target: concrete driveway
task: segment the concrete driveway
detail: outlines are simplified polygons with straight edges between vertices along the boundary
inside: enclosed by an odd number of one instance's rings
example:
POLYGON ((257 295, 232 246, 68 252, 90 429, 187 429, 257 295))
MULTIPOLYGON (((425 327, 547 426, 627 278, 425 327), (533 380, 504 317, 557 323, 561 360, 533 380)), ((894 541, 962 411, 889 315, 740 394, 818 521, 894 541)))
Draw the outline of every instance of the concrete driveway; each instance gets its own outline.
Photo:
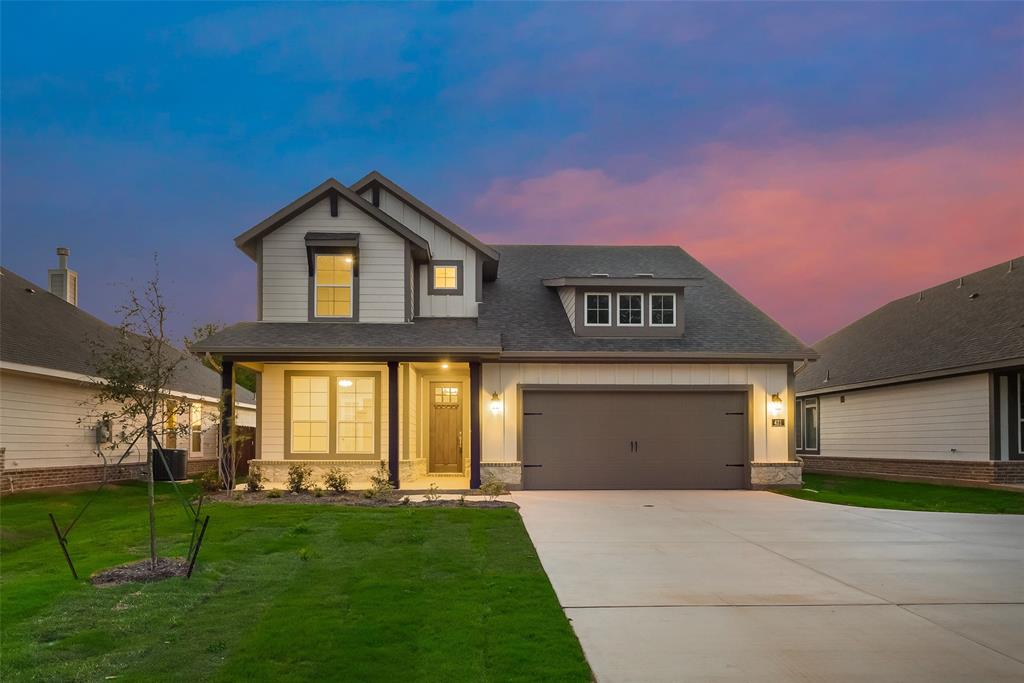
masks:
POLYGON ((735 491, 517 492, 513 494, 543 564, 599 681, 1012 681, 1024 681, 1024 517, 911 512, 842 507, 804 501, 765 492, 735 491))

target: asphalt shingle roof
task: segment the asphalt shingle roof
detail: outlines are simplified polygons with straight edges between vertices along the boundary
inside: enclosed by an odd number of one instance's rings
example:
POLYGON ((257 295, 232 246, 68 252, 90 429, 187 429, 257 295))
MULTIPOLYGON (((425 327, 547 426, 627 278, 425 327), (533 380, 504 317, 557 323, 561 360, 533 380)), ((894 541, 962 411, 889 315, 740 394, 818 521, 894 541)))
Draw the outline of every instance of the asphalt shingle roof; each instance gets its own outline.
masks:
MULTIPOLYGON (((116 341, 118 333, 115 328, 49 292, 44 288, 3 267, 0 271, 0 359, 7 362, 88 375, 92 374, 93 340, 110 343, 116 341)), ((220 377, 193 357, 181 351, 185 358, 169 388, 173 390, 215 398, 220 396, 220 377)), ((245 388, 237 387, 236 396, 239 402, 255 404, 255 396, 245 388)))
POLYGON ((953 280, 889 303, 814 345, 821 357, 796 376, 797 390, 803 392, 867 382, 887 380, 923 373, 957 369, 982 364, 1024 359, 1024 259, 1019 258, 964 276, 953 280))

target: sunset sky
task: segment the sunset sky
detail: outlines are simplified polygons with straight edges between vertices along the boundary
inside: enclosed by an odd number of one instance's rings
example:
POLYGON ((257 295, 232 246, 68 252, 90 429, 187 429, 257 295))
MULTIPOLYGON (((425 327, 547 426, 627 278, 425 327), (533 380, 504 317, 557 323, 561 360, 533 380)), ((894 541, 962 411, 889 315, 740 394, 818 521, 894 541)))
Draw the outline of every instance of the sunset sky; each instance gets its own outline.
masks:
POLYGON ((59 245, 71 247, 71 265, 80 272, 82 307, 110 321, 123 294, 117 283, 145 280, 159 251, 179 336, 196 323, 255 319, 255 266, 232 244, 233 237, 329 176, 349 183, 377 168, 483 239, 497 243, 679 244, 806 342, 812 343, 890 300, 1024 253, 1024 4, 441 4, 319 5, 2 4, 2 25, 2 264, 41 283, 59 245))

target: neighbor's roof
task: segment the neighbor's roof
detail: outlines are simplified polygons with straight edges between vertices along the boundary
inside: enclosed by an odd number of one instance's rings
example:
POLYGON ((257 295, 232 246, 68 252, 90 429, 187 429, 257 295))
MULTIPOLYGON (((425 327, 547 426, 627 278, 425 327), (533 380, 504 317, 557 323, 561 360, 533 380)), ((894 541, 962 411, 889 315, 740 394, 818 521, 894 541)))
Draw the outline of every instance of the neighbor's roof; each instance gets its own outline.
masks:
POLYGON ((797 375, 796 384, 798 392, 830 390, 866 383, 887 383, 927 373, 951 374, 968 368, 990 364, 1013 364, 1024 361, 1024 259, 1018 258, 945 283, 889 303, 814 345, 821 358, 797 375))
MULTIPOLYGON (((119 339, 117 329, 6 268, 0 268, 0 360, 9 363, 56 370, 88 376, 92 375, 93 342, 112 343, 119 339)), ((217 400, 220 395, 220 376, 190 355, 180 352, 185 358, 169 388, 175 391, 199 395, 217 400)), ((236 401, 255 405, 255 395, 241 387, 236 387, 236 401)))

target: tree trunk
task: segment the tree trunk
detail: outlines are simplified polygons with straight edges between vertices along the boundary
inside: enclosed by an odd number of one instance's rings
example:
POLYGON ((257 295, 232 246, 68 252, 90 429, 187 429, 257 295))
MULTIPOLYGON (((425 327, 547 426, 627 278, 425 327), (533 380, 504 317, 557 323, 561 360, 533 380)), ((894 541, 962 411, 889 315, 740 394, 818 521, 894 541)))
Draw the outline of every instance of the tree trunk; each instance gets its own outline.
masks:
POLYGON ((150 550, 151 566, 155 570, 157 563, 157 552, 155 518, 155 497, 154 474, 153 443, 153 431, 151 423, 146 427, 147 436, 148 491, 149 534, 150 540, 150 550))

